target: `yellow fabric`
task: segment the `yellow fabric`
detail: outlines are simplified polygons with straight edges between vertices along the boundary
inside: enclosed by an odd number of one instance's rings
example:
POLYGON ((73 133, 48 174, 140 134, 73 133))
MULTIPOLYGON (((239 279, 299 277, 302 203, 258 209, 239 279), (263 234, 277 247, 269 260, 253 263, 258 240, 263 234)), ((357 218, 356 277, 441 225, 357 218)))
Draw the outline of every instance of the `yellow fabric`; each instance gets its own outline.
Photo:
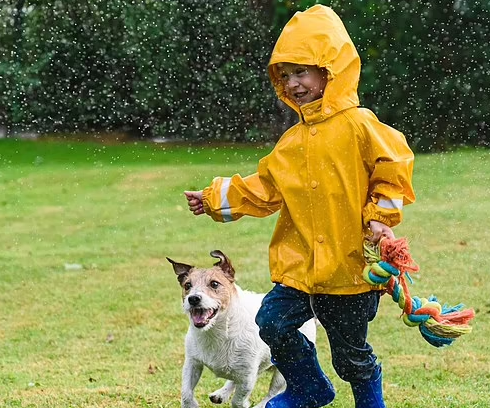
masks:
POLYGON ((298 12, 285 27, 272 53, 269 71, 278 96, 298 112, 300 121, 283 135, 269 155, 260 160, 257 173, 246 177, 217 178, 203 192, 204 209, 214 220, 223 222, 236 220, 245 215, 263 217, 280 210, 276 227, 270 245, 270 268, 272 281, 290 286, 311 294, 358 294, 374 289, 362 278, 364 229, 370 220, 378 220, 392 227, 401 221, 401 203, 407 205, 416 199, 411 185, 413 154, 401 133, 379 121, 371 111, 358 107, 357 85, 360 73, 359 57, 341 21, 331 9, 318 5, 305 12, 298 12), (286 97, 280 81, 276 78, 274 65, 280 62, 288 62, 326 67, 330 74, 323 98, 300 107, 286 97))

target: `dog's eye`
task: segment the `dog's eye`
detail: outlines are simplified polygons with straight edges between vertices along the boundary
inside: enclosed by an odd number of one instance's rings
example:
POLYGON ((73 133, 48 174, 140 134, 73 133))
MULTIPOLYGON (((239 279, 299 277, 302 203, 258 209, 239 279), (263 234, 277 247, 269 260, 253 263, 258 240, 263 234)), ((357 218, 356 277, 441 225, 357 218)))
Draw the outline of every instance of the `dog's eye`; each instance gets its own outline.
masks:
POLYGON ((216 281, 211 281, 210 283, 210 287, 213 289, 218 289, 218 288, 220 285, 220 283, 216 281))
POLYGON ((187 291, 191 289, 192 286, 190 282, 186 282, 184 285, 184 289, 187 291))

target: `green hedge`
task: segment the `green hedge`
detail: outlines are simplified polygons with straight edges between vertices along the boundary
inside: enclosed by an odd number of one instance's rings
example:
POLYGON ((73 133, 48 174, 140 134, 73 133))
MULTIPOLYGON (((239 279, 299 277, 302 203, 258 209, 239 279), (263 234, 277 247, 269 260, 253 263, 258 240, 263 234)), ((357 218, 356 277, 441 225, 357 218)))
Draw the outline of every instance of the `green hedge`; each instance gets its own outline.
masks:
POLYGON ((120 129, 143 135, 172 137, 182 139, 214 139, 243 140, 256 137, 258 129, 270 123, 274 100, 265 71, 271 40, 266 27, 257 14, 250 10, 246 0, 215 0, 208 2, 193 0, 153 0, 131 1, 109 0, 33 1, 25 0, 21 24, 22 29, 16 38, 14 27, 15 1, 1 7, 0 19, 4 22, 0 51, 2 58, 0 69, 0 107, 9 127, 46 131, 80 131, 120 129))
MULTIPOLYGON (((284 117, 277 106, 265 69, 275 39, 291 15, 316 3, 310 0, 276 0, 274 21, 265 21, 268 15, 251 9, 248 0, 140 0, 136 1, 110 0, 8 0, 0 4, 0 118, 8 128, 54 132, 123 130, 144 136, 160 136, 190 140, 273 140, 283 128, 284 117), (15 14, 17 5, 23 12, 15 14)), ((362 104, 370 108, 385 122, 403 131, 414 149, 421 151, 442 150, 461 144, 489 146, 490 132, 490 5, 488 1, 333 0, 320 2, 331 6, 340 14, 358 48, 363 62, 360 92, 362 104)))

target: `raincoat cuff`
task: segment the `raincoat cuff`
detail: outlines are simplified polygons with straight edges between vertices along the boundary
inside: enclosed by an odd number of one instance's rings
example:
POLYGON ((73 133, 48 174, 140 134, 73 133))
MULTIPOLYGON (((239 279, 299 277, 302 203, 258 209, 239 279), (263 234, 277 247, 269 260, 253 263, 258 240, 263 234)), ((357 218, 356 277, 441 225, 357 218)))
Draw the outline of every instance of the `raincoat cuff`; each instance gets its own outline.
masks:
POLYGON ((365 226, 369 226, 369 221, 377 221, 382 223, 386 225, 391 228, 401 223, 402 219, 402 212, 397 209, 387 209, 380 207, 373 203, 369 203, 363 210, 363 222, 365 226))
POLYGON ((204 188, 203 191, 202 199, 203 207, 204 212, 208 215, 215 221, 220 222, 224 222, 220 211, 213 210, 212 204, 213 196, 214 189, 212 184, 211 186, 204 188))

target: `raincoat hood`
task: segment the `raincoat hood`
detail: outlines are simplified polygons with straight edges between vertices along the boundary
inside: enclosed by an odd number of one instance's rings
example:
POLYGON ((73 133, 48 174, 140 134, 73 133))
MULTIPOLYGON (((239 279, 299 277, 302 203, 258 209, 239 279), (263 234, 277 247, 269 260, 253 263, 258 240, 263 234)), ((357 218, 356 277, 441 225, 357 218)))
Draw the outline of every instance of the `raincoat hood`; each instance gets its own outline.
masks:
POLYGON ((357 90, 360 74, 360 59, 356 49, 342 22, 336 13, 328 7, 321 5, 317 5, 303 12, 297 12, 286 25, 277 41, 272 53, 268 69, 272 83, 279 98, 294 110, 300 114, 300 108, 295 102, 287 97, 285 89, 280 80, 276 64, 285 62, 306 65, 314 65, 328 70, 328 82, 323 94, 322 105, 322 113, 326 118, 345 109, 360 105, 357 90))

